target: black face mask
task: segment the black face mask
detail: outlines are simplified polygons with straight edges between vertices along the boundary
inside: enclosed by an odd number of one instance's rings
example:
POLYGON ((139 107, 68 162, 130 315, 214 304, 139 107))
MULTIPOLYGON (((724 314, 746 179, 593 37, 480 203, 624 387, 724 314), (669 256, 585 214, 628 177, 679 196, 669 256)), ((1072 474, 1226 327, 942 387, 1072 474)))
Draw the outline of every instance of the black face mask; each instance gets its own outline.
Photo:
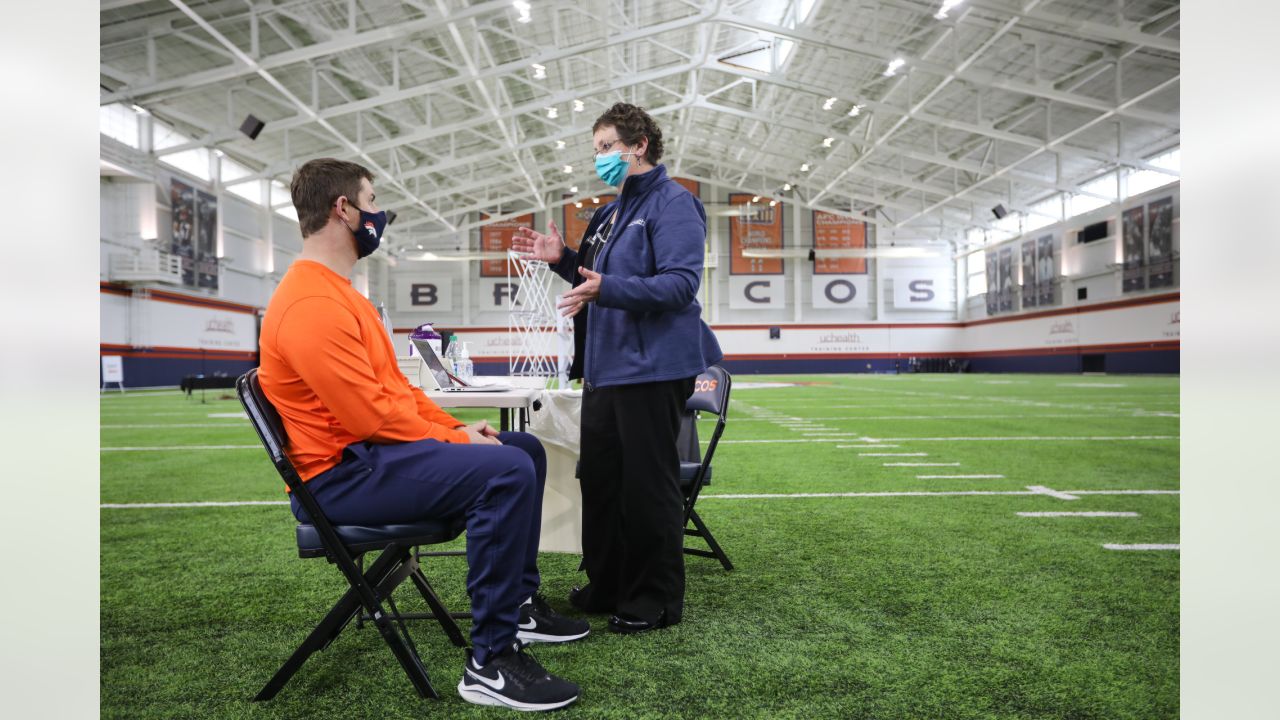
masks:
POLYGON ((357 229, 352 231, 356 241, 358 258, 363 258, 371 254, 379 247, 382 235, 387 223, 386 212, 382 211, 375 213, 369 213, 352 204, 360 213, 359 225, 357 229))

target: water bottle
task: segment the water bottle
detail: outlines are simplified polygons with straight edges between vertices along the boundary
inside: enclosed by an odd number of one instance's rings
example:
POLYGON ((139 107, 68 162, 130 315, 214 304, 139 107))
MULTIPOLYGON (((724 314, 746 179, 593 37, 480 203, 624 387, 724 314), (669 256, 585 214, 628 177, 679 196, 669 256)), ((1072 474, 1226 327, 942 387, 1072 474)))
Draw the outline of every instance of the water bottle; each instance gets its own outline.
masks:
POLYGON ((410 355, 415 355, 415 350, 412 340, 425 340, 429 346, 433 348, 438 358, 442 355, 442 336, 434 330, 432 323, 426 323, 419 326, 412 331, 409 336, 410 340, 410 355))
POLYGON ((446 369, 455 376, 458 376, 461 357, 459 344, 456 334, 449 335, 449 344, 444 358, 446 369))
POLYGON ((457 374, 462 381, 469 384, 474 379, 474 366, 469 354, 468 343, 462 343, 462 347, 459 359, 459 366, 457 374))

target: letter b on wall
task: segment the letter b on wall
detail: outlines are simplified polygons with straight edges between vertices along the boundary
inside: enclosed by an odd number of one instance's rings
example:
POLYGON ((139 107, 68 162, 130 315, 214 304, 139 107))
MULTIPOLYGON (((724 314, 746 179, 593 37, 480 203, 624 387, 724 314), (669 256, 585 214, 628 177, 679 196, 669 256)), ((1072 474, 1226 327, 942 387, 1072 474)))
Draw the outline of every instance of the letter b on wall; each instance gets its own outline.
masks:
POLYGON ((394 277, 396 297, 395 309, 399 312, 416 312, 427 311, 434 314, 452 311, 452 278, 424 277, 420 274, 406 275, 394 277))

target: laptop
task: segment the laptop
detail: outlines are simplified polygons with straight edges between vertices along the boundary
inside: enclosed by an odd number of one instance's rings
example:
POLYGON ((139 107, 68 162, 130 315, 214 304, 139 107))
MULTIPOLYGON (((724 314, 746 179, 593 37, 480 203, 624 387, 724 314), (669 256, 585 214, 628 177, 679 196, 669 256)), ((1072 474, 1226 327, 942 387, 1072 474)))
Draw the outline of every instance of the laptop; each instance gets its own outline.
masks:
POLYGON ((436 386, 425 388, 431 390, 438 390, 444 392, 499 392, 511 390, 510 386, 502 385, 485 385, 481 386, 469 385, 455 376, 446 369, 442 360, 435 351, 433 346, 424 339, 411 339, 427 368, 428 374, 422 378, 429 384, 436 386))

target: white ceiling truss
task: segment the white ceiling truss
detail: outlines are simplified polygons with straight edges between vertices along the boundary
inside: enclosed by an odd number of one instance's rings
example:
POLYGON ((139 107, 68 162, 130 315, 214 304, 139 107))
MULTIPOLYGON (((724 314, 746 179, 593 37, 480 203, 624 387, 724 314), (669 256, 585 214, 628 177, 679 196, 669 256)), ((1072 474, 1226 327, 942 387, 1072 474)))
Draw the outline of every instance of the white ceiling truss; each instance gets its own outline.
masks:
POLYGON ((215 146, 254 172, 236 181, 287 180, 295 167, 312 157, 333 156, 361 162, 376 173, 380 205, 399 214, 388 236, 393 247, 460 247, 480 221, 551 209, 608 191, 591 167, 590 124, 612 103, 625 100, 649 109, 664 130, 668 170, 720 190, 752 192, 804 207, 857 215, 896 236, 954 240, 973 227, 989 227, 995 203, 1020 211, 1057 192, 1082 193, 1081 185, 1116 168, 1155 169, 1146 159, 1179 145, 1180 9, 1177 0, 964 0, 939 19, 942 0, 528 0, 530 21, 508 0, 101 0, 101 103, 134 103, 196 140, 161 153, 215 146), (237 131, 250 112, 267 122, 256 142, 237 131))

